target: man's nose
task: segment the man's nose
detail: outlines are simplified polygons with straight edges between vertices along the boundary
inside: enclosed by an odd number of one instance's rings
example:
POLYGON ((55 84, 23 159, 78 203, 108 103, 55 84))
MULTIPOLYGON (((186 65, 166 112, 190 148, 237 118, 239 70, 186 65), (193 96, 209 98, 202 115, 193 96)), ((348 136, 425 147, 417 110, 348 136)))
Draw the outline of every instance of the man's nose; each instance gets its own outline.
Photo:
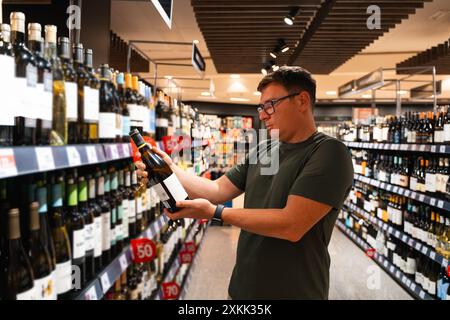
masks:
POLYGON ((266 113, 266 112, 262 110, 260 111, 259 112, 259 117, 260 121, 263 121, 269 118, 269 117, 266 113))

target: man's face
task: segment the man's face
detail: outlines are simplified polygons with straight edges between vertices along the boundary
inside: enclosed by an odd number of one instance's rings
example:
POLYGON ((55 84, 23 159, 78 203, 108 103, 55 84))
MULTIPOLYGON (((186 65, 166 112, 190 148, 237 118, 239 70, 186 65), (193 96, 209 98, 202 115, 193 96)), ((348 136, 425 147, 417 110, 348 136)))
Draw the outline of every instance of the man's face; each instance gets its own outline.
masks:
MULTIPOLYGON (((281 100, 275 104, 275 112, 270 115, 263 111, 259 113, 260 120, 264 122, 266 127, 269 131, 270 134, 273 129, 279 129, 279 141, 289 141, 290 137, 298 130, 301 125, 302 118, 301 105, 301 98, 298 96, 294 96, 289 98, 281 100)), ((278 99, 297 92, 289 92, 281 85, 273 83, 275 84, 270 84, 261 92, 260 105, 274 99, 278 99)))

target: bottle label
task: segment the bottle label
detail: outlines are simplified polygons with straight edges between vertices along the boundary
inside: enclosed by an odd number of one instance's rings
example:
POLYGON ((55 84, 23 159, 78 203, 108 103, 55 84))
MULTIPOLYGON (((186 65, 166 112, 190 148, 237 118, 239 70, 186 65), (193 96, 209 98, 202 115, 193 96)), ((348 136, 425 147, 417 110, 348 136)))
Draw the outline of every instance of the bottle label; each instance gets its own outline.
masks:
POLYGON ((168 119, 164 118, 157 118, 156 121, 156 127, 158 127, 167 128, 169 124, 168 119))
POLYGON ((185 200, 189 196, 188 195, 177 177, 173 172, 169 177, 164 180, 164 183, 171 194, 175 201, 180 201, 185 200))
POLYGON ((436 192, 436 176, 435 174, 427 173, 425 179, 425 188, 427 192, 436 192))
POLYGON ((420 285, 423 286, 423 275, 419 272, 416 271, 415 276, 415 282, 420 285))
POLYGON ((165 201, 169 199, 169 197, 162 186, 160 185, 162 184, 157 184, 153 186, 154 189, 160 199, 160 201, 165 201))
POLYGON ((85 225, 85 241, 86 251, 89 251, 94 250, 95 243, 93 242, 95 241, 94 234, 94 223, 89 224, 85 225))
POLYGON ((428 282, 428 291, 430 295, 436 295, 436 283, 437 282, 429 280, 431 281, 428 282))
MULTIPOLYGON (((130 115, 130 121, 140 121, 140 115, 138 105, 134 104, 129 104, 127 105, 130 115)), ((129 134, 129 132, 126 133, 129 134)))
POLYGON ((73 255, 73 259, 77 259, 82 258, 85 254, 86 247, 85 238, 85 230, 84 228, 80 230, 74 230, 73 233, 73 250, 72 248, 73 255))
POLYGON ((115 135, 118 136, 122 136, 123 128, 122 119, 122 115, 120 114, 116 114, 115 125, 115 135))
POLYGON ((116 113, 100 112, 99 117, 99 138, 102 139, 111 139, 115 138, 116 134, 116 113))
POLYGON ((129 116, 122 116, 122 125, 123 127, 122 136, 128 136, 130 131, 131 131, 130 118, 129 116))
POLYGON ((76 121, 78 117, 78 90, 77 83, 71 82, 65 82, 66 105, 67 107, 66 116, 67 120, 72 121, 76 121))
POLYGON ((129 207, 128 211, 129 215, 129 223, 135 223, 136 221, 136 200, 134 199, 128 201, 129 207))
POLYGON ((417 188, 417 178, 415 177, 411 177, 410 180, 410 189, 414 191, 415 191, 419 190, 417 188))
POLYGON ((99 119, 99 107, 100 103, 99 96, 99 90, 97 89, 93 89, 85 85, 84 90, 84 120, 89 123, 98 123, 99 119))
POLYGON ((38 84, 37 87, 35 100, 34 105, 35 113, 33 118, 38 118, 47 121, 52 121, 52 108, 53 98, 52 93, 45 90, 44 84, 38 84))
POLYGON ((434 135, 434 143, 442 143, 443 141, 444 136, 444 132, 441 130, 435 130, 434 135))
POLYGON ((428 292, 429 284, 430 280, 429 282, 428 276, 427 278, 424 274, 423 277, 422 284, 423 290, 428 292))
POLYGON ((34 287, 36 291, 36 292, 35 296, 37 300, 54 300, 56 291, 55 284, 53 281, 53 275, 52 273, 47 276, 40 279, 34 280, 34 287))
POLYGON ((406 269, 406 273, 410 275, 414 275, 416 271, 416 259, 412 258, 407 258, 406 269))
POLYGON ((124 199, 122 203, 122 213, 123 231, 123 236, 125 239, 129 237, 129 230, 128 226, 129 222, 129 215, 128 211, 129 203, 128 199, 124 199))
POLYGON ((136 199, 136 213, 138 220, 142 215, 142 199, 139 195, 136 199))
POLYGON ((100 216, 94 218, 94 257, 100 257, 102 253, 102 217, 100 216))
POLYGON ((444 124, 444 142, 449 142, 450 140, 450 123, 446 123, 448 124, 444 124))
POLYGON ((449 175, 441 175, 441 192, 443 193, 447 193, 448 195, 447 188, 447 184, 449 179, 449 175))
POLYGON ((16 300, 36 300, 36 291, 35 287, 32 288, 26 291, 16 295, 16 300))
POLYGON ((123 240, 123 226, 122 224, 118 224, 117 226, 116 224, 116 237, 117 241, 119 241, 123 240))
POLYGON ((34 65, 28 64, 26 68, 26 87, 23 93, 26 97, 24 98, 26 102, 25 107, 23 111, 24 112, 23 116, 28 118, 26 124, 27 127, 36 127, 30 119, 35 119, 40 118, 38 111, 41 108, 36 108, 36 101, 38 102, 37 105, 39 105, 40 93, 37 89, 38 78, 37 69, 34 65))
POLYGON ((107 251, 110 249, 111 241, 110 223, 111 221, 110 212, 105 212, 107 213, 102 213, 102 251, 107 251))
POLYGON ((72 267, 71 260, 69 260, 63 263, 56 264, 56 290, 58 295, 63 294, 71 290, 72 286, 72 267))
POLYGON ((2 73, 0 77, 0 87, 3 91, 1 99, 2 103, 2 115, 0 118, 0 125, 14 126, 15 109, 13 104, 17 103, 16 102, 16 97, 14 93, 17 88, 14 87, 15 64, 14 59, 15 58, 4 55, 0 55, 0 70, 2 70, 2 73))

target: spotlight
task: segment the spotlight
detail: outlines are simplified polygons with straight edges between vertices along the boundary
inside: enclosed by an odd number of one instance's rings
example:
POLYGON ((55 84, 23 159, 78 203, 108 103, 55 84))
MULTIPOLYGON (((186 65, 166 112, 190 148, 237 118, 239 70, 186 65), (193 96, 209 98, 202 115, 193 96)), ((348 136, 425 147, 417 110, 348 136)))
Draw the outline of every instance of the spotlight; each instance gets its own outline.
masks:
POLYGON ((262 69, 261 67, 261 72, 264 76, 268 74, 266 73, 268 73, 266 68, 264 66, 262 69))
POLYGON ((287 16, 285 16, 284 21, 287 25, 293 25, 294 23, 295 16, 297 15, 299 11, 299 7, 292 7, 289 12, 287 16))
POLYGON ((288 52, 289 48, 284 39, 279 39, 278 42, 278 46, 281 50, 282 53, 288 52))
POLYGON ((272 68, 273 71, 277 71, 280 67, 277 65, 273 65, 272 68))

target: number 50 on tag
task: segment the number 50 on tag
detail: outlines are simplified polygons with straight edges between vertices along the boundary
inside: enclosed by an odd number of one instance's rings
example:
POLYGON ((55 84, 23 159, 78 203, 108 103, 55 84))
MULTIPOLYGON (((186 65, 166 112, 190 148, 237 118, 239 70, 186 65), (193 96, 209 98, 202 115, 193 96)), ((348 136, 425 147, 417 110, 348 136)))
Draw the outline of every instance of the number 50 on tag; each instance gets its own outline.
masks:
POLYGON ((156 254, 156 246, 152 240, 146 238, 143 238, 139 239, 135 239, 131 240, 131 245, 133 256, 133 261, 136 263, 144 263, 152 261, 155 258, 156 254))

